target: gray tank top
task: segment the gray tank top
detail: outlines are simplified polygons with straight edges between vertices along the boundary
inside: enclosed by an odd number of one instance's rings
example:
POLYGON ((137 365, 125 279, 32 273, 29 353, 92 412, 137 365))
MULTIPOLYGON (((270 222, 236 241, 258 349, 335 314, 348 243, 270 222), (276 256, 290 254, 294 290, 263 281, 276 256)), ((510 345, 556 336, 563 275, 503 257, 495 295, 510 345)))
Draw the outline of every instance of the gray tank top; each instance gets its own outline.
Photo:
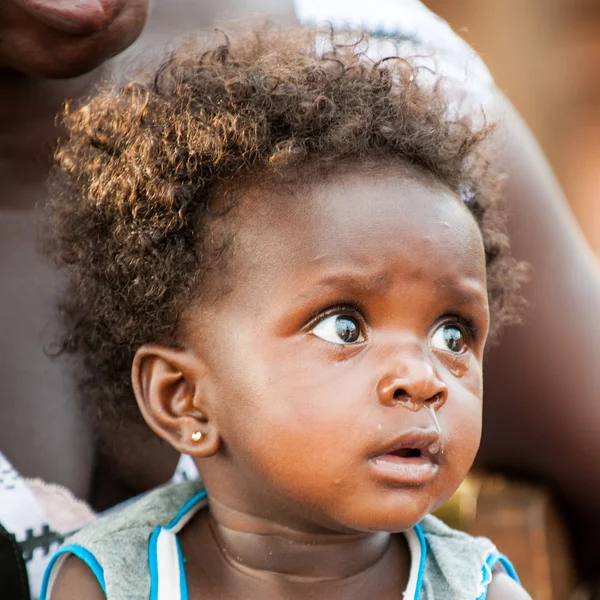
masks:
MULTIPOLYGON (((40 600, 48 600, 56 575, 69 554, 77 555, 94 574, 109 600, 187 600, 188 596, 184 559, 178 539, 178 534, 195 514, 207 506, 206 493, 200 481, 190 481, 158 489, 121 511, 99 519, 76 534, 55 554, 45 574, 40 600)), ((464 533, 451 529, 433 516, 427 516, 421 523, 405 533, 411 556, 411 564, 408 584, 403 596, 404 600, 485 600, 493 569, 499 565, 514 579, 519 581, 511 564, 488 539, 471 537, 464 533)))

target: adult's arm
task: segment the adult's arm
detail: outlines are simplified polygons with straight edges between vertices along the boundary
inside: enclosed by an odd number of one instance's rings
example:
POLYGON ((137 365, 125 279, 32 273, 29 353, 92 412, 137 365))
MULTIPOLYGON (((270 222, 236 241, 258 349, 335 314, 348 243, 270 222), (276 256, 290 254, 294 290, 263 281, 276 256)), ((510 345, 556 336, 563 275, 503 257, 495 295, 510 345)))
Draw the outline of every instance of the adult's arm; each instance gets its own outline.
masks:
POLYGON ((578 228, 552 172, 532 135, 508 101, 499 95, 497 105, 502 124, 495 138, 498 159, 508 175, 505 192, 509 213, 508 225, 515 255, 531 264, 531 278, 524 291, 530 305, 521 324, 506 331, 499 345, 490 351, 485 369, 484 435, 479 461, 483 465, 510 469, 546 483, 554 488, 566 504, 576 529, 576 553, 590 563, 591 572, 597 574, 600 563, 600 551, 595 543, 600 533, 600 398, 600 269, 578 228))
POLYGON ((531 596, 517 583, 504 573, 496 573, 488 586, 487 600, 531 600, 531 596))

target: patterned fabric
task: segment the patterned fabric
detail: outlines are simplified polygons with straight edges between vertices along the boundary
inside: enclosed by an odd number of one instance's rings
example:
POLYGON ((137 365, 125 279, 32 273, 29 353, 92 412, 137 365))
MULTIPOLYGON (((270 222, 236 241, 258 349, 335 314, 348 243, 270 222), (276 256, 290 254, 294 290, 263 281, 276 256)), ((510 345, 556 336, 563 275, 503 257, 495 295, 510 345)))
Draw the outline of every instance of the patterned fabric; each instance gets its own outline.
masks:
MULTIPOLYGON (((4 455, 0 452, 0 524, 13 535, 23 557, 28 575, 31 594, 34 599, 38 597, 44 570, 53 552, 57 550, 63 540, 61 534, 53 530, 46 517, 42 508, 22 477, 18 473, 4 455)), ((4 537, 3 543, 8 546, 8 538, 4 537)), ((0 579, 4 587, 5 580, 3 575, 0 579)))
MULTIPOLYGON (((65 558, 70 554, 76 555, 89 566, 109 600, 187 600, 188 596, 183 555, 178 540, 178 534, 196 513, 206 507, 206 494, 198 480, 164 487, 149 494, 138 502, 120 512, 98 520, 73 536, 52 560, 45 577, 40 600, 48 599, 56 576, 65 558)), ((411 556, 411 565, 408 583, 403 600, 484 600, 491 577, 491 570, 498 564, 505 567, 506 572, 516 579, 516 575, 507 559, 499 554, 493 543, 484 538, 475 538, 451 529, 434 517, 428 516, 412 530, 405 533, 411 556)))

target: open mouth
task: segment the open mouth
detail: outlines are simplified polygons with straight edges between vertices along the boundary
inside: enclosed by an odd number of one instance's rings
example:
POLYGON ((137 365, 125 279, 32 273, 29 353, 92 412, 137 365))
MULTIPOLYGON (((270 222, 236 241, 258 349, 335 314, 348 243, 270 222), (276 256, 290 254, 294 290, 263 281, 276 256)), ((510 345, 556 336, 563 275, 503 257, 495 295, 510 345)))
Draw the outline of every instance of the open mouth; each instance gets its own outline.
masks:
POLYGON ((403 448, 390 453, 391 456, 396 456, 400 458, 422 458, 422 453, 421 449, 415 448, 403 448))
POLYGON ((434 429, 424 429, 417 428, 406 430, 390 440, 386 446, 380 445, 378 450, 372 453, 369 462, 373 474, 387 485, 412 486, 425 484, 433 480, 443 463, 440 433, 434 429))
POLYGON ((380 479, 381 477, 388 482, 399 485, 419 485, 431 481, 435 476, 439 467, 437 461, 426 448, 404 447, 386 452, 374 457, 370 460, 371 467, 380 479))

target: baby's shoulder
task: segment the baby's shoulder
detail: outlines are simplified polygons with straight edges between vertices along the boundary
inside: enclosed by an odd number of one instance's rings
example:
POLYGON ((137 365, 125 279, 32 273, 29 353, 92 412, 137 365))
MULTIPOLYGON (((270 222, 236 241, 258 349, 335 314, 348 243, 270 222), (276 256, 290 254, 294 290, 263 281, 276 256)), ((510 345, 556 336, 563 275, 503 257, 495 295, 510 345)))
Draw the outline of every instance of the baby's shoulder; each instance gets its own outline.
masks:
POLYGON ((182 520, 190 514, 191 508, 201 506, 204 496, 201 482, 196 481, 168 485, 153 491, 127 506, 114 510, 98 519, 67 539, 64 545, 53 558, 44 577, 43 591, 40 600, 50 597, 49 593, 59 572, 69 556, 74 555, 83 561, 94 575, 105 594, 111 597, 111 591, 128 591, 123 597, 134 598, 147 598, 150 588, 149 560, 152 543, 159 531, 178 528, 182 520))

